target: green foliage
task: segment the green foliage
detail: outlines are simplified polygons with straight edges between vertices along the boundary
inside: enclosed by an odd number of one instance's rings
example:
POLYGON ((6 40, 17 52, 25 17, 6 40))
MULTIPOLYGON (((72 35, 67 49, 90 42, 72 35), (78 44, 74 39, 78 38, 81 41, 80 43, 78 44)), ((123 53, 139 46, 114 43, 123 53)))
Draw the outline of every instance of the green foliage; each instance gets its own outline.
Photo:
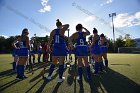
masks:
POLYGON ((12 50, 12 42, 14 42, 15 36, 10 36, 9 38, 5 38, 1 36, 0 39, 0 53, 10 53, 12 50))
POLYGON ((125 40, 125 47, 135 47, 136 46, 136 42, 131 38, 130 34, 126 34, 124 38, 125 40))
POLYGON ((125 41, 124 41, 122 36, 118 36, 120 37, 116 39, 116 47, 124 47, 125 45, 125 41))
POLYGON ((135 41, 131 39, 127 39, 125 42, 125 47, 135 47, 136 46, 136 42, 135 41))

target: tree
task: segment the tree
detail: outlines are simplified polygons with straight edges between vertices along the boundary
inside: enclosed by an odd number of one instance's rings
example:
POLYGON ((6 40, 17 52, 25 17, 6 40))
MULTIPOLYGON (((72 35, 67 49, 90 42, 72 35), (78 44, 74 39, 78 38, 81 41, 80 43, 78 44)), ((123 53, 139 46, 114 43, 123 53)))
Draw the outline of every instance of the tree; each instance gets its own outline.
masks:
POLYGON ((113 52, 114 49, 113 44, 113 40, 112 39, 108 39, 108 44, 109 44, 108 48, 108 52, 113 52))
POLYGON ((136 47, 136 42, 135 41, 131 39, 127 39, 125 42, 125 46, 128 47, 136 47))
POLYGON ((125 47, 135 47, 136 46, 136 42, 131 38, 130 34, 126 34, 124 38, 125 40, 125 47))
POLYGON ((0 36, 0 53, 3 53, 4 47, 4 45, 3 45, 6 39, 2 36, 0 36))
POLYGON ((119 47, 124 47, 125 45, 125 41, 124 41, 122 36, 120 34, 119 38, 116 39, 116 45, 117 49, 119 47))

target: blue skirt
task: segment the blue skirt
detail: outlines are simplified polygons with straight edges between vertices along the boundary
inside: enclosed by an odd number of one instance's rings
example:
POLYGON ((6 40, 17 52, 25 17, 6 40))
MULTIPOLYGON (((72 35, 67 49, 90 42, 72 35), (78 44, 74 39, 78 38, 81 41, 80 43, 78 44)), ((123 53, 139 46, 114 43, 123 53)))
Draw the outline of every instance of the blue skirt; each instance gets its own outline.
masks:
POLYGON ((53 56, 67 56, 67 49, 65 44, 57 44, 53 46, 52 55, 53 56))
POLYGON ((12 56, 14 57, 18 56, 19 49, 13 49, 12 56))
POLYGON ((88 56, 89 52, 88 54, 88 48, 85 44, 85 46, 79 46, 81 45, 78 46, 77 44, 75 51, 75 55, 78 56, 88 56))
POLYGON ((92 50, 92 54, 99 55, 101 54, 101 47, 99 46, 93 46, 92 50))
POLYGON ((29 52, 28 48, 20 48, 19 51, 18 55, 22 57, 28 57, 29 53, 29 52))
POLYGON ((105 46, 102 47, 101 45, 101 52, 103 53, 107 53, 108 52, 108 48, 105 46))

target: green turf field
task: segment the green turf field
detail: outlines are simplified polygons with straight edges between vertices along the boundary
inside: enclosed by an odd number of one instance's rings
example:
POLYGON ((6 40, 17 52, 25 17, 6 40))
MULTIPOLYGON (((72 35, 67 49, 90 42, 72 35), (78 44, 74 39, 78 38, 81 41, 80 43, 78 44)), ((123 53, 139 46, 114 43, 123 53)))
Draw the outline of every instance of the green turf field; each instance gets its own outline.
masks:
MULTIPOLYGON (((53 79, 50 81, 49 82, 43 79, 42 78, 39 74, 43 68, 42 69, 43 64, 36 64, 34 70, 35 70, 33 75, 26 70, 26 72, 25 72, 28 77, 27 79, 21 81, 15 80, 16 74, 11 73, 12 69, 11 71, 12 66, 11 64, 12 60, 12 56, 7 54, 0 54, 0 93, 140 93, 140 54, 108 54, 109 62, 109 68, 107 73, 104 73, 98 76, 92 76, 93 81, 89 83, 86 78, 85 76, 83 79, 83 83, 76 81, 73 76, 74 70, 74 68, 70 69, 68 67, 65 71, 64 75, 66 78, 64 82, 60 84, 61 83, 57 83, 58 76, 57 69, 55 70, 53 75, 53 79)), ((46 70, 46 75, 48 74, 46 70)))

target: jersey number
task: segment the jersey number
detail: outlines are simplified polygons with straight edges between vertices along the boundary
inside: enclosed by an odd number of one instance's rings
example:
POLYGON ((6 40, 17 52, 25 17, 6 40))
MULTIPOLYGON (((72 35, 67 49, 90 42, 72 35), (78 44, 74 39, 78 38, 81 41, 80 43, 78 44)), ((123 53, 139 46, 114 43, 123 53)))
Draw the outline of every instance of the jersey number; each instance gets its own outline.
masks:
POLYGON ((56 35, 55 38, 55 43, 59 43, 59 35, 56 35))
POLYGON ((84 45, 84 43, 83 39, 80 39, 80 45, 84 45))

